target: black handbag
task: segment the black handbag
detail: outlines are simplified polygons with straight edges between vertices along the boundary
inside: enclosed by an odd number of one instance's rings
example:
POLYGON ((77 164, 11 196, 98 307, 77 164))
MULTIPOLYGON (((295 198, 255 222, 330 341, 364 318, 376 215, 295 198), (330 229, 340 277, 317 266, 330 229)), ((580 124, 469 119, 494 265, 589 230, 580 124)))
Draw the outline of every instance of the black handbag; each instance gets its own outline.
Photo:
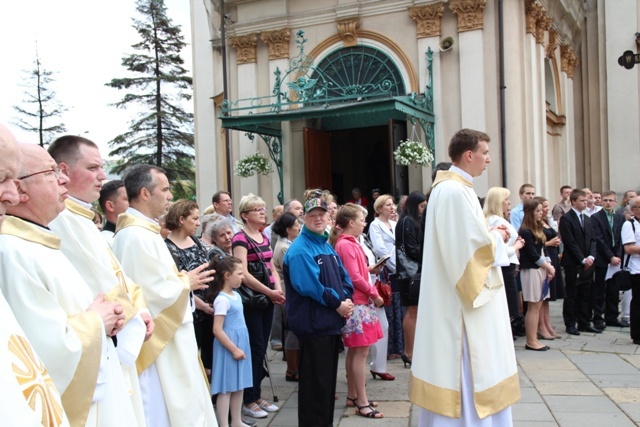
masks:
MULTIPOLYGON (((263 257, 258 248, 257 244, 243 231, 250 246, 254 248, 255 253, 259 256, 259 261, 252 261, 247 263, 248 272, 257 280, 273 290, 270 279, 271 273, 265 262, 263 257)), ((238 289, 243 305, 248 308, 255 309, 263 309, 268 307, 272 302, 265 294, 255 291, 243 283, 238 289)))
MULTIPOLYGON (((402 226, 402 242, 401 246, 396 248, 396 277, 400 280, 410 280, 414 278, 418 271, 419 266, 418 262, 410 259, 406 253, 404 245, 405 239, 404 232, 404 221, 402 226)), ((406 215, 403 220, 403 221, 407 220, 406 215)))
MULTIPOLYGON (((632 286, 631 281, 631 271, 627 270, 631 255, 628 254, 624 263, 620 271, 616 272, 613 276, 613 278, 618 287, 618 291, 626 291, 630 290, 632 286)), ((635 235, 635 228, 633 220, 630 220, 631 224, 634 233, 635 235)))

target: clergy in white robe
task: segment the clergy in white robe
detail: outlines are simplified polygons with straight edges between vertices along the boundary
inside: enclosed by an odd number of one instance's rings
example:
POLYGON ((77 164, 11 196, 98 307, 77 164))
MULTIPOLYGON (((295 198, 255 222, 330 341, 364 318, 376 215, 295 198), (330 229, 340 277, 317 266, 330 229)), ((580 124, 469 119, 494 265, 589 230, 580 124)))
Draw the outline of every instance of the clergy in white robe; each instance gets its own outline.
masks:
POLYGON ((93 222, 93 212, 89 209, 90 205, 79 200, 75 200, 70 197, 65 201, 66 207, 49 225, 52 231, 61 238, 61 251, 73 264, 89 286, 94 297, 101 293, 105 295, 106 300, 117 301, 122 305, 125 316, 125 325, 117 335, 117 351, 128 388, 126 393, 131 399, 131 404, 137 418, 137 422, 140 427, 145 425, 144 413, 135 363, 145 337, 146 328, 139 312, 148 313, 141 292, 135 283, 126 277, 117 259, 93 222))
POLYGON ((438 172, 427 207, 421 286, 409 391, 411 401, 422 408, 419 425, 424 426, 472 426, 493 425, 508 426, 512 424, 510 408, 520 397, 519 383, 503 282, 498 259, 507 261, 504 230, 489 230, 473 186, 473 177, 479 176, 490 161, 488 153, 488 136, 478 131, 462 130, 451 141, 478 139, 476 150, 468 149, 460 150, 460 142, 453 149, 463 152, 457 157, 452 156, 454 166, 448 171, 438 172))
POLYGON ((188 276, 177 271, 174 260, 160 235, 160 225, 134 208, 129 208, 126 213, 119 215, 113 247, 113 251, 120 261, 126 274, 140 286, 155 324, 154 334, 143 346, 137 363, 147 419, 151 425, 150 416, 157 420, 153 426, 168 422, 162 416, 164 411, 172 427, 217 426, 204 371, 198 354, 189 299, 190 286, 188 276), (159 380, 159 388, 153 384, 159 380))
POLYGON ((47 229, 16 217, 7 216, 0 231, 0 287, 16 318, 35 350, 41 358, 58 390, 62 395, 62 403, 72 426, 136 426, 134 416, 112 340, 108 339, 100 314, 86 309, 95 301, 91 291, 80 275, 59 249, 61 240, 47 229))
POLYGON ((0 292, 0 360, 0 382, 2 391, 0 401, 0 414, 2 414, 3 425, 19 427, 64 426, 69 426, 69 422, 63 409, 60 395, 45 366, 34 350, 15 318, 3 295, 0 292))

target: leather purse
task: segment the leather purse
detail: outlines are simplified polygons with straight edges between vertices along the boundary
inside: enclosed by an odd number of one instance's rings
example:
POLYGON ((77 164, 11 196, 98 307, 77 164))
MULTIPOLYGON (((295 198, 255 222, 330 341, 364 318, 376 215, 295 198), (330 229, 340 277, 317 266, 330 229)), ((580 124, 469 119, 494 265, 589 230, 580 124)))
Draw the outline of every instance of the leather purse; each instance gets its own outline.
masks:
MULTIPOLYGON (((410 280, 414 278, 418 271, 419 263, 409 258, 404 247, 405 237, 404 231, 405 227, 403 221, 402 228, 402 245, 396 248, 396 277, 400 280, 410 280)), ((406 215, 403 220, 404 221, 408 220, 407 219, 406 215)))
POLYGON ((384 306, 390 306, 392 303, 392 289, 389 283, 389 278, 386 270, 383 270, 386 278, 386 283, 382 281, 379 276, 376 280, 375 286, 380 297, 382 297, 384 306))
MULTIPOLYGON (((249 273, 260 282, 273 290, 270 279, 271 272, 265 263, 264 259, 259 251, 256 243, 243 231, 247 239, 248 244, 253 247, 255 252, 260 257, 258 261, 247 262, 247 268, 249 273)), ((263 309, 268 307, 272 302, 265 294, 258 292, 247 286, 243 283, 237 290, 245 307, 253 309, 263 309)))
MULTIPOLYGON (((631 281, 631 273, 628 269, 628 265, 630 260, 631 255, 627 253, 626 260, 621 269, 617 272, 612 277, 617 285, 619 291, 626 291, 630 290, 632 286, 631 281)), ((634 233, 635 235, 635 228, 633 220, 630 220, 631 224, 634 233)))

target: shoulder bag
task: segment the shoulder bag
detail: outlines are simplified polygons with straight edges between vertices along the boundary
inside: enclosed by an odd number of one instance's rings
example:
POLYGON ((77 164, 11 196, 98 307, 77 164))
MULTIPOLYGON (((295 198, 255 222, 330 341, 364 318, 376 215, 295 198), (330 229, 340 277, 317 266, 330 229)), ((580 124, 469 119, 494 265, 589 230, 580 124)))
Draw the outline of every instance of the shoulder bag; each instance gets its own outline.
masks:
POLYGON ((392 289, 390 284, 389 277, 387 271, 383 267, 382 271, 385 276, 386 283, 381 280, 379 276, 376 278, 375 286, 380 297, 382 297, 384 306, 391 306, 392 302, 392 289))
MULTIPOLYGON (((626 257, 626 261, 624 261, 624 264, 621 269, 617 272, 612 277, 617 285, 619 291, 627 291, 631 289, 631 273, 628 269, 628 265, 630 260, 631 255, 627 253, 626 257)), ((634 235, 635 233, 635 228, 633 219, 630 220, 634 235)))
MULTIPOLYGON (((260 282, 266 286, 272 289, 270 278, 271 273, 269 269, 266 265, 263 257, 255 241, 248 236, 246 232, 242 231, 246 238, 250 248, 253 247, 256 254, 260 260, 256 261, 247 262, 247 268, 249 273, 260 282)), ((256 291, 247 286, 243 283, 238 289, 243 305, 248 308, 257 309, 267 308, 272 302, 265 294, 256 291)))
POLYGON ((405 225, 407 218, 406 215, 403 220, 402 229, 402 242, 401 246, 397 248, 396 253, 396 275, 399 280, 411 280, 417 274, 419 266, 417 262, 409 258, 405 250, 405 225))

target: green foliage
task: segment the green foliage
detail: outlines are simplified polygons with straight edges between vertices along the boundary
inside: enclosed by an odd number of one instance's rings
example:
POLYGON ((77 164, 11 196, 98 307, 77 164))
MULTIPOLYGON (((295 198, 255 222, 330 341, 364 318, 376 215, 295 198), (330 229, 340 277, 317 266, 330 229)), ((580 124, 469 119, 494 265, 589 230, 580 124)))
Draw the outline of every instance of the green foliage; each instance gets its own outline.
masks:
POLYGON ((235 175, 246 178, 256 174, 269 175, 274 172, 270 160, 260 152, 253 153, 255 154, 248 155, 237 161, 234 166, 235 175))
POLYGON ((67 132, 64 123, 48 124, 54 119, 62 115, 67 109, 63 107, 57 100, 55 91, 50 88, 50 84, 55 80, 52 78, 53 72, 46 70, 42 65, 36 48, 36 57, 33 70, 24 70, 25 78, 25 83, 20 85, 26 89, 24 93, 25 97, 22 102, 26 104, 24 108, 19 106, 12 107, 25 118, 18 117, 14 123, 18 127, 28 132, 37 133, 39 137, 39 145, 44 147, 50 143, 60 134, 67 132))
POLYGON ((137 0, 137 11, 142 15, 142 19, 133 19, 133 25, 142 40, 131 47, 138 52, 123 57, 122 64, 131 73, 131 77, 115 78, 105 85, 127 92, 120 101, 113 105, 118 108, 129 109, 133 105, 140 106, 139 111, 131 121, 128 131, 115 137, 109 144, 112 149, 109 155, 119 158, 113 170, 118 174, 132 164, 152 164, 163 167, 174 186, 178 185, 183 190, 171 189, 188 195, 188 188, 192 188, 195 175, 193 163, 194 154, 193 115, 183 109, 181 102, 190 100, 192 96, 192 79, 187 74, 180 52, 185 45, 180 26, 173 24, 171 19, 167 17, 164 0, 137 0))

